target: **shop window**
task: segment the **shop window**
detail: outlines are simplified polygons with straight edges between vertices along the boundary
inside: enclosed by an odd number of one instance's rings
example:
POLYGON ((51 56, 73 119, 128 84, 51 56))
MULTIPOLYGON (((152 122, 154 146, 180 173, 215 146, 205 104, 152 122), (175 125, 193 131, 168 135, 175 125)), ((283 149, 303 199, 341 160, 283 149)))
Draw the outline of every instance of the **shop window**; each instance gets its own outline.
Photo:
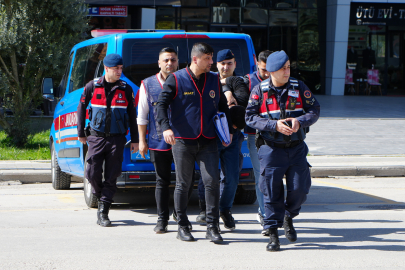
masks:
POLYGON ((228 1, 221 1, 221 2, 214 6, 213 5, 212 22, 215 23, 238 24, 241 23, 241 9, 240 7, 236 7, 230 3, 226 2, 228 1))
POLYGON ((70 92, 77 90, 84 87, 86 83, 92 80, 96 77, 99 72, 102 61, 106 54, 107 46, 106 42, 101 44, 96 44, 81 48, 79 48, 76 52, 73 65, 70 84, 69 91, 70 92))
POLYGON ((313 92, 318 92, 320 89, 320 50, 319 41, 318 22, 317 9, 300 9, 299 12, 298 23, 298 38, 297 67, 299 71, 299 78, 303 80, 313 92))
POLYGON ((299 0, 299 8, 317 8, 317 0, 299 0))
POLYGON ((208 7, 209 5, 210 0, 181 0, 181 6, 193 6, 204 7, 208 7))
POLYGON ((284 10, 270 10, 269 13, 269 26, 297 26, 297 9, 288 9, 284 10))
POLYGON ((271 8, 282 8, 280 9, 289 8, 297 8, 298 2, 298 0, 273 0, 275 1, 271 1, 271 8))
POLYGON ((189 32, 191 31, 196 32, 206 32, 208 31, 209 21, 210 11, 209 13, 209 8, 198 8, 200 9, 192 8, 182 8, 181 11, 181 28, 189 32))
POLYGON ((271 1, 265 0, 245 0, 244 7, 254 7, 252 6, 259 8, 266 8, 271 7, 271 1))
POLYGON ((176 15, 175 8, 171 8, 159 7, 156 10, 156 21, 155 28, 157 29, 179 29, 179 24, 177 24, 177 28, 176 27, 176 15))
POLYGON ((268 20, 268 12, 267 8, 260 8, 260 5, 257 3, 248 3, 243 10, 243 23, 248 24, 267 24, 268 20))

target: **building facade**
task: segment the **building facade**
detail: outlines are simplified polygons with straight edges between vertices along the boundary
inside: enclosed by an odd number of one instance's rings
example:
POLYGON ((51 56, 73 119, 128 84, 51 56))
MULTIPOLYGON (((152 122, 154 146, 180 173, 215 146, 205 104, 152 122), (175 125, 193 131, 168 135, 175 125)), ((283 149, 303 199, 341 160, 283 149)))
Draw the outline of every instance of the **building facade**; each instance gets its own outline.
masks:
POLYGON ((317 94, 335 95, 354 94, 361 95, 370 94, 380 94, 378 86, 374 87, 369 92, 368 75, 373 72, 381 85, 381 95, 405 95, 404 76, 404 62, 405 4, 403 0, 321 0, 136 0, 85 0, 89 7, 89 13, 93 27, 102 29, 117 28, 140 29, 182 29, 188 32, 200 31, 245 33, 251 35, 257 55, 261 50, 285 50, 290 57, 292 76, 302 80, 317 94))

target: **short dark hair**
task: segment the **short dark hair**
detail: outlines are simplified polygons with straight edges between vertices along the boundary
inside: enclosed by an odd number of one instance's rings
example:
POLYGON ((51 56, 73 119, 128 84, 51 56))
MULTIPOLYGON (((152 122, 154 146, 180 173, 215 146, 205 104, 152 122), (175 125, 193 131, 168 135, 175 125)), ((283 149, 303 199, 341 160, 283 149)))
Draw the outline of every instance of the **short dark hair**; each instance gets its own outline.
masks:
POLYGON ((208 54, 210 55, 214 53, 214 49, 208 44, 207 43, 199 42, 200 43, 195 43, 192 48, 191 53, 191 57, 195 56, 200 57, 204 54, 208 54))
POLYGON ((232 124, 236 126, 238 128, 236 129, 241 129, 245 128, 246 124, 245 119, 245 114, 246 112, 244 107, 239 105, 234 105, 236 106, 232 106, 229 110, 230 110, 230 115, 232 122, 232 124))
POLYGON ((261 52, 260 53, 258 57, 258 62, 261 62, 259 61, 266 63, 267 61, 268 56, 272 53, 274 52, 269 50, 265 50, 261 52))
POLYGON ((177 53, 173 48, 167 47, 164 48, 160 50, 162 51, 159 52, 159 56, 160 55, 164 53, 175 53, 177 57, 177 53))

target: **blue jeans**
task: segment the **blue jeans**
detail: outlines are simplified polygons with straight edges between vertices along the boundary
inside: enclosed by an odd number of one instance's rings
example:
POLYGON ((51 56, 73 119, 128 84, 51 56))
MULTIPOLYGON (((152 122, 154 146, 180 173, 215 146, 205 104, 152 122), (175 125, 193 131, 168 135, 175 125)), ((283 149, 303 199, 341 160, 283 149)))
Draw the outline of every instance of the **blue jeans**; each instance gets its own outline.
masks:
MULTIPOLYGON (((233 139, 231 144, 227 147, 224 147, 219 139, 217 140, 218 152, 220 160, 221 167, 220 182, 220 201, 219 208, 221 212, 223 212, 232 208, 233 203, 238 185, 239 181, 239 174, 242 167, 243 159, 243 155, 241 160, 240 151, 244 137, 240 131, 236 131, 233 135, 233 139)), ((199 199, 204 202, 205 193, 205 189, 201 177, 198 185, 199 199)))
POLYGON ((260 165, 258 157, 257 149, 255 145, 255 135, 253 134, 249 134, 248 137, 247 145, 249 150, 250 157, 253 169, 255 178, 255 185, 257 200, 259 205, 259 209, 258 210, 260 214, 264 217, 265 217, 265 210, 264 205, 263 194, 260 190, 259 186, 260 172, 260 165))
POLYGON ((174 195, 174 202, 175 208, 178 218, 178 224, 181 226, 187 226, 189 221, 186 213, 187 209, 189 189, 193 182, 193 174, 195 161, 198 164, 206 191, 205 195, 206 207, 206 219, 208 224, 218 224, 219 220, 219 199, 220 195, 219 186, 219 173, 218 166, 219 160, 216 140, 212 139, 207 143, 203 145, 191 145, 185 144, 180 140, 176 140, 176 144, 172 148, 173 155, 176 169, 176 185, 174 195))

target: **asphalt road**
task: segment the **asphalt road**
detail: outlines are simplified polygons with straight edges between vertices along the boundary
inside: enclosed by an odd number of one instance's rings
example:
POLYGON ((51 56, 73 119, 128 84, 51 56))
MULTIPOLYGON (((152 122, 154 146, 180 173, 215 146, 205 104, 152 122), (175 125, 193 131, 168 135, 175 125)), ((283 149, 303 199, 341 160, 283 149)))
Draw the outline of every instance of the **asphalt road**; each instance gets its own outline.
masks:
POLYGON ((114 227, 103 228, 96 225, 96 209, 87 209, 83 197, 82 184, 73 184, 70 190, 57 191, 52 189, 51 184, 9 185, 0 185, 0 269, 369 269, 405 269, 405 232, 405 178, 342 178, 315 178, 307 201, 303 207, 300 215, 294 220, 298 235, 298 241, 292 244, 285 239, 283 229, 279 229, 282 251, 273 253, 266 252, 267 238, 260 235, 260 227, 256 220, 257 205, 234 205, 233 213, 237 222, 235 231, 231 232, 222 227, 224 244, 218 246, 205 240, 205 228, 194 223, 198 209, 196 195, 192 200, 188 215, 194 226, 193 234, 197 241, 189 243, 176 240, 176 224, 170 220, 168 234, 157 235, 152 231, 157 217, 152 193, 119 193, 118 199, 133 204, 117 203, 109 213, 114 227))

